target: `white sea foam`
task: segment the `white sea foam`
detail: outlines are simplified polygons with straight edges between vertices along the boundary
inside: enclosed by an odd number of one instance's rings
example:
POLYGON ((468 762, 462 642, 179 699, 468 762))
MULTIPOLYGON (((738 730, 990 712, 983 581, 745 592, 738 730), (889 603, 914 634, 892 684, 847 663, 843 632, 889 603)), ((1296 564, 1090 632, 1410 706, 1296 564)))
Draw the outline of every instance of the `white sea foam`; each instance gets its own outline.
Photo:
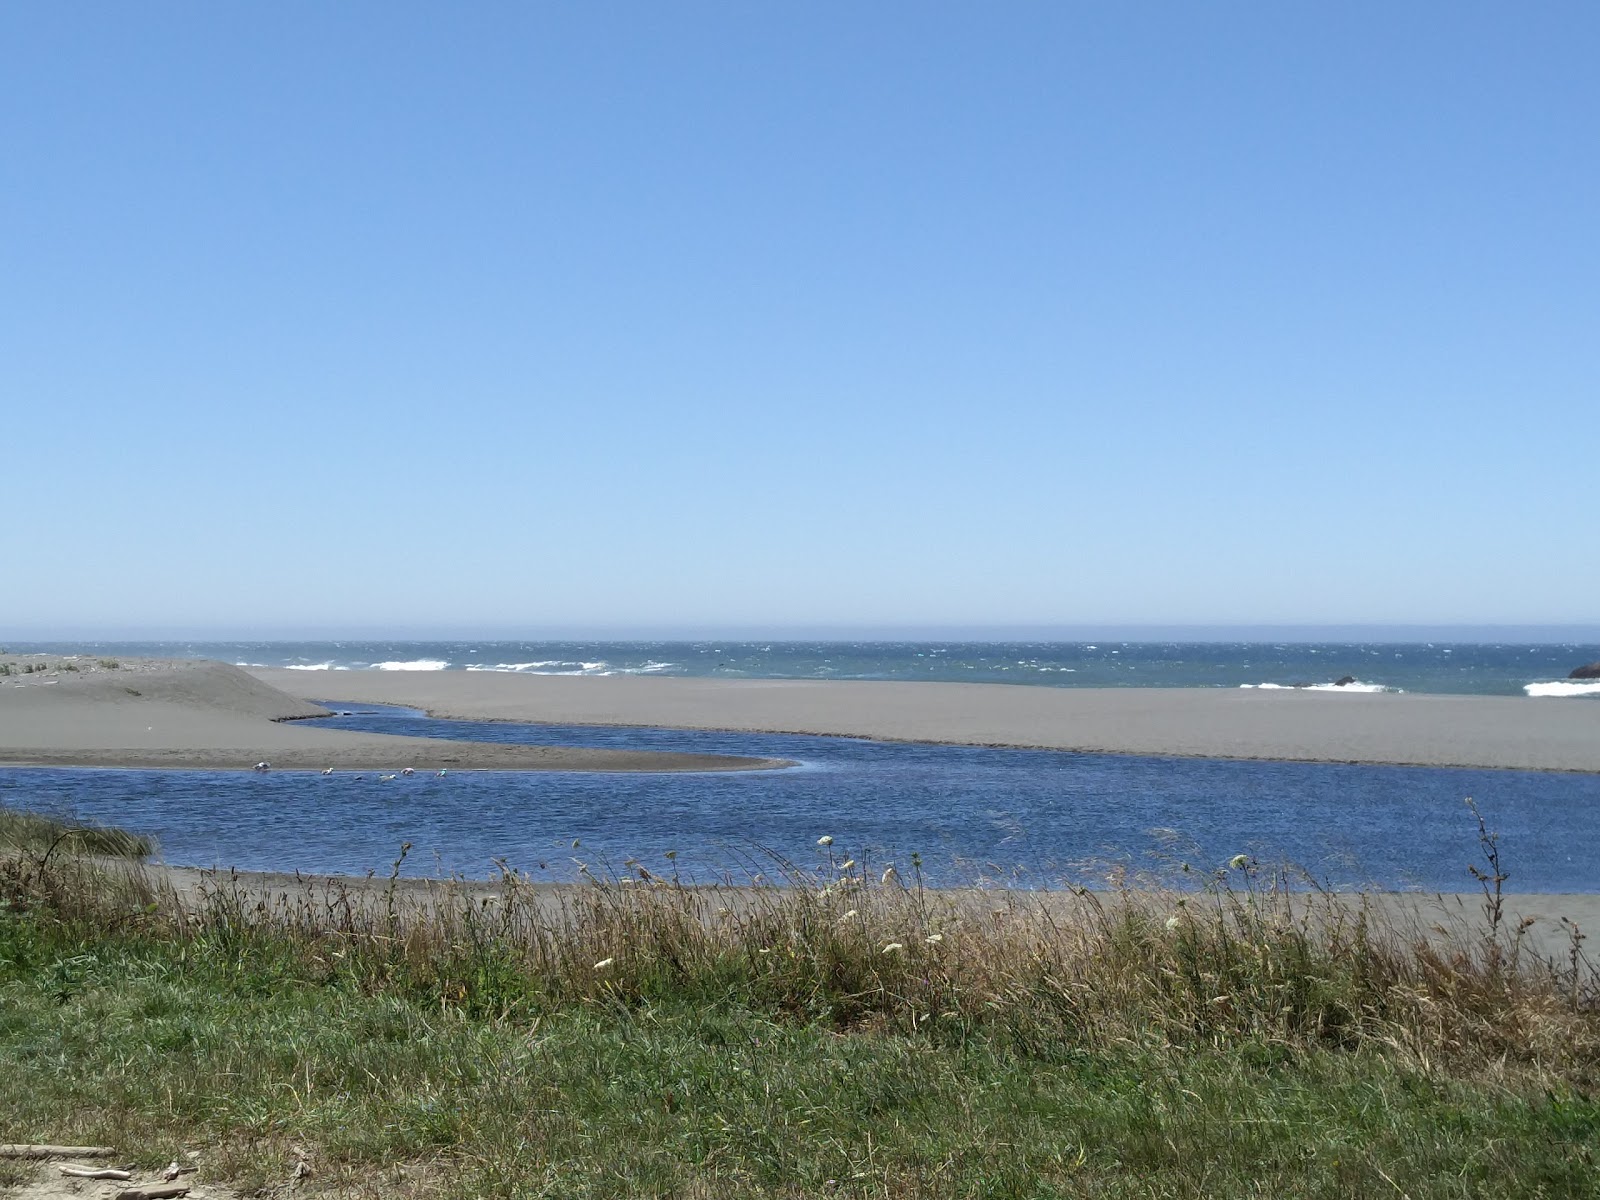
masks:
POLYGON ((1270 682, 1239 685, 1244 689, 1271 690, 1305 690, 1327 692, 1371 694, 1378 693, 1401 693, 1404 689, 1357 681, 1346 684, 1340 684, 1329 682, 1310 684, 1299 684, 1287 685, 1270 682))
POLYGON ((316 664, 287 664, 285 669, 294 670, 308 671, 315 670, 328 670, 335 669, 333 663, 330 661, 316 664))
POLYGON ((409 661, 390 661, 371 664, 372 669, 391 671, 437 671, 447 669, 450 665, 447 661, 430 659, 422 659, 409 661))
POLYGON ((569 660, 543 660, 522 663, 468 664, 465 669, 469 671, 477 671, 550 675, 578 675, 592 673, 603 673, 602 669, 609 665, 603 661, 591 663, 569 660))
POLYGON ((469 671, 569 676, 651 674, 674 669, 677 664, 652 660, 639 667, 613 667, 608 661, 550 660, 519 663, 469 664, 464 668, 469 671))
POLYGON ((1531 697, 1571 697, 1600 696, 1600 680, 1569 680, 1528 683, 1524 687, 1525 693, 1531 697))

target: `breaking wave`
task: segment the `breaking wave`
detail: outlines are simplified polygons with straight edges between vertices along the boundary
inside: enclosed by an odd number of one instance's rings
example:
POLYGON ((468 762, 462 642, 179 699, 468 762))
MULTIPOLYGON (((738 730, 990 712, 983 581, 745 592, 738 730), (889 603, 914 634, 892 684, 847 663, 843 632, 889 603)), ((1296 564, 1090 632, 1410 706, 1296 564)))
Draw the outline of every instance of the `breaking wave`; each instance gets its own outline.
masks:
POLYGON ((465 667, 467 671, 569 676, 594 676, 655 674, 676 669, 677 663, 649 661, 638 667, 615 667, 605 661, 557 660, 541 660, 521 663, 470 664, 465 667))
POLYGON ((1575 697, 1600 696, 1600 680, 1562 680, 1560 681, 1538 682, 1529 683, 1524 686, 1524 692, 1531 697, 1575 697))

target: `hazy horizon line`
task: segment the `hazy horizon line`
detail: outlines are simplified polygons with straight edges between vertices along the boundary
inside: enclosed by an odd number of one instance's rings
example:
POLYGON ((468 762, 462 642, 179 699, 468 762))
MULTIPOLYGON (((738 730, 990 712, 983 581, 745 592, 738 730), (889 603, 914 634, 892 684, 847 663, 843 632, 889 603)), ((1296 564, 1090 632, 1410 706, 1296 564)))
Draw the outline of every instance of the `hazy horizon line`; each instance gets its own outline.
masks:
MULTIPOLYGON (((69 645, 114 642, 232 642, 255 643, 348 641, 445 642, 683 642, 763 640, 805 642, 1074 642, 1104 640, 1131 642, 1439 642, 1600 643, 1600 623, 1405 623, 1401 622, 1123 623, 1060 624, 776 625, 660 626, 547 626, 536 630, 438 626, 304 626, 257 629, 140 626, 87 630, 67 628, 22 634, 9 639, 21 644, 69 645)), ((0 632, 0 648, 9 640, 0 632)))

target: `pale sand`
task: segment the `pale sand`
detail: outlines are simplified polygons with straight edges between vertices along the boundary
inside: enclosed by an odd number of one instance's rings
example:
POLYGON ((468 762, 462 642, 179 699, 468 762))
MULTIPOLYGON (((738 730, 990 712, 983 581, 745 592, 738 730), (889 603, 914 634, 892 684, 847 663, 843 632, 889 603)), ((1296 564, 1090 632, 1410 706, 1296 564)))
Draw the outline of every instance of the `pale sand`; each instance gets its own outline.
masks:
POLYGON ((1237 689, 1073 689, 1013 685, 631 677, 564 677, 485 672, 332 672, 253 669, 255 677, 294 695, 338 701, 407 705, 442 717, 574 724, 828 734, 894 740, 1151 755, 1600 772, 1600 704, 1590 700, 1237 689))
POLYGON ((0 674, 0 764, 148 768, 247 768, 264 759, 275 768, 391 770, 488 769, 615 771, 710 771, 769 768, 784 765, 775 760, 704 754, 514 746, 347 732, 309 726, 300 719, 328 715, 328 711, 271 687, 231 665, 195 660, 121 660, 109 667, 94 659, 53 656, 6 656, 0 662, 12 666, 12 674, 0 674), (55 669, 24 673, 22 668, 36 664, 55 669))

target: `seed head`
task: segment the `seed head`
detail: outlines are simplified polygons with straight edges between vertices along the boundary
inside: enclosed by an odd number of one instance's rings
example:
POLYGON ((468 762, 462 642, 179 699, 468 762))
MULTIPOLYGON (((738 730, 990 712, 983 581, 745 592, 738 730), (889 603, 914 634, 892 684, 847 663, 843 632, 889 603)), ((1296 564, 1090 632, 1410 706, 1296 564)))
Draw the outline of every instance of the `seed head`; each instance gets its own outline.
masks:
POLYGON ((882 954, 895 954, 903 951, 904 947, 902 943, 896 942, 892 942, 885 945, 882 950, 882 954))

